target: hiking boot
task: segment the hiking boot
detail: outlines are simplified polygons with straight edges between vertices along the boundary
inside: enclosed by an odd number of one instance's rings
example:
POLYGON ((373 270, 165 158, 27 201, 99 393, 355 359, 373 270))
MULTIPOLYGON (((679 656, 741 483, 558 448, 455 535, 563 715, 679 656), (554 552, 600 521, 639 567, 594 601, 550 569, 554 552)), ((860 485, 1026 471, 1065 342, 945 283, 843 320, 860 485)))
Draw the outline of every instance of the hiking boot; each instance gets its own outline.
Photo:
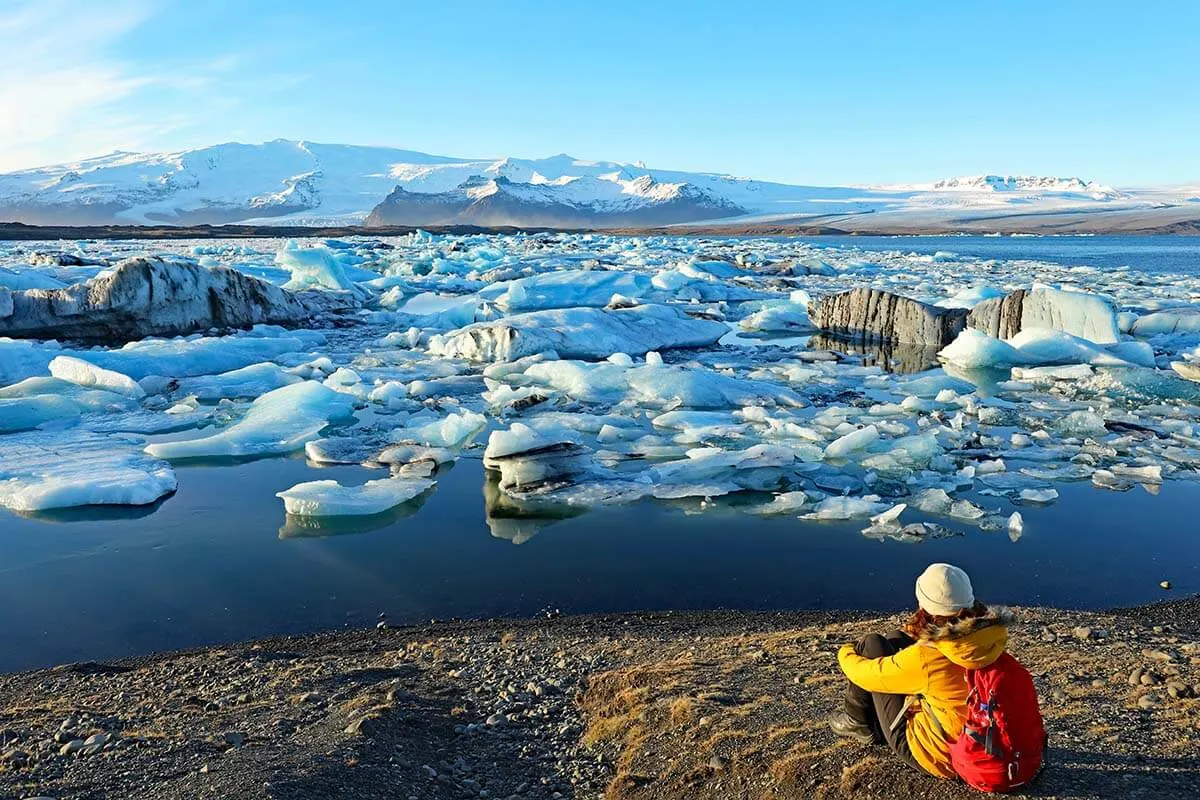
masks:
POLYGON ((830 728, 837 736, 854 740, 864 745, 874 744, 875 736, 870 726, 857 721, 844 711, 839 711, 829 717, 828 722, 830 728))

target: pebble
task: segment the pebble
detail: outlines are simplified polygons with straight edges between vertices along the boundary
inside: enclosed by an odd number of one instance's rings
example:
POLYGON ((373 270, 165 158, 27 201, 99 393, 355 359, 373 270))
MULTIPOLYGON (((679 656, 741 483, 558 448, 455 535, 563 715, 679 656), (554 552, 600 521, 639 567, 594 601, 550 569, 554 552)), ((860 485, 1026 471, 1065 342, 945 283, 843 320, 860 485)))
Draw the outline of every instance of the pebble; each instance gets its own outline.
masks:
POLYGON ((1144 710, 1149 710, 1155 708, 1159 705, 1159 699, 1157 695, 1153 694, 1147 694, 1139 698, 1137 702, 1138 707, 1144 710))
POLYGON ((713 755, 709 760, 708 765, 712 770, 721 771, 727 766, 727 760, 721 756, 717 755, 713 755))
POLYGON ((1133 670, 1128 679, 1128 685, 1135 686, 1141 685, 1141 680, 1144 673, 1144 668, 1138 667, 1133 670))
POLYGON ((74 739, 60 747, 59 754, 62 756, 70 755, 80 750, 84 747, 84 741, 81 739, 74 739))
POLYGON ((1171 590, 1171 583, 1168 579, 1160 582, 1160 587, 1164 590, 1171 590))
POLYGON ((1081 640, 1087 640, 1093 638, 1094 632, 1092 628, 1084 626, 1080 626, 1073 629, 1072 633, 1075 638, 1081 640))
POLYGON ((1158 685, 1161 681, 1157 676, 1150 672, 1146 672, 1141 675, 1140 682, 1142 686, 1153 686, 1158 685))
POLYGON ((237 748, 241 747, 245 742, 246 736, 241 733, 232 731, 223 733, 223 740, 229 747, 237 748))
POLYGON ((485 724, 490 727, 497 727, 505 725, 509 722, 509 718, 506 714, 497 712, 491 715, 486 719, 485 724))
POLYGON ((110 742, 114 738, 112 734, 106 733, 97 733, 87 738, 84 742, 84 747, 98 746, 102 747, 110 742))
POLYGON ((1192 687, 1184 683, 1177 681, 1171 681, 1167 683, 1166 690, 1169 696, 1173 699, 1186 699, 1193 696, 1192 687))

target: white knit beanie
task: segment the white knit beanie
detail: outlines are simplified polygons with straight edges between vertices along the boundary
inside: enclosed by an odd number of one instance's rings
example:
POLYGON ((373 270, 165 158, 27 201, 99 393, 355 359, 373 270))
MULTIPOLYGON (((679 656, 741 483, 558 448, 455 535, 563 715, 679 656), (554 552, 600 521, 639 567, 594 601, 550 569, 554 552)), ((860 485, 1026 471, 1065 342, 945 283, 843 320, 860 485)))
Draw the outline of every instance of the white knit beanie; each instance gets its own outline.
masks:
POLYGON ((975 602, 973 590, 969 577, 963 570, 953 565, 942 563, 936 563, 929 566, 918 578, 916 584, 916 595, 919 607, 934 616, 952 616, 965 609, 972 607, 975 602))

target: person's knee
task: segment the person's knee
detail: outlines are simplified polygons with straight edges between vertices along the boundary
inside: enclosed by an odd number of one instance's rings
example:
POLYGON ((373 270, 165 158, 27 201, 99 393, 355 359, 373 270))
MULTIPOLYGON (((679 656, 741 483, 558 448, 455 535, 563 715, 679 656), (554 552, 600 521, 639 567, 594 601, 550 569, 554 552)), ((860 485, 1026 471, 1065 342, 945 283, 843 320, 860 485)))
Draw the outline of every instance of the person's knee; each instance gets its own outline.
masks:
POLYGON ((861 656, 868 658, 877 658, 891 654, 892 650, 887 641, 884 637, 878 634, 868 634, 860 639, 857 643, 856 648, 856 652, 861 656))

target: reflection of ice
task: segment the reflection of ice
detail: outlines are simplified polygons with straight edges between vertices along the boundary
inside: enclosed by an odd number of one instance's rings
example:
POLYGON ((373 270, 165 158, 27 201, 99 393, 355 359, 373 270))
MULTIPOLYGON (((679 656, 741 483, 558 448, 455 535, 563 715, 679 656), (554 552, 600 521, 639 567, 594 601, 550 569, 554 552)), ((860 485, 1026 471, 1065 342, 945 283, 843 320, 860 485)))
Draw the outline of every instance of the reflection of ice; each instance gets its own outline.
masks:
POLYGON ((522 544, 535 536, 545 528, 562 520, 578 516, 586 512, 586 508, 536 501, 519 501, 502 492, 499 487, 499 473, 486 470, 483 487, 486 520, 492 535, 497 538, 510 540, 513 544, 522 544))
POLYGON ((285 525, 279 528, 278 534, 280 539, 305 538, 322 538, 335 536, 366 533, 389 527, 401 520, 416 514, 433 493, 426 492, 411 500, 382 513, 365 516, 319 517, 285 514, 285 525))
POLYGON ((938 347, 907 343, 894 343, 877 339, 844 337, 825 334, 818 334, 809 339, 808 346, 813 349, 839 352, 864 356, 863 363, 869 366, 877 366, 889 372, 904 374, 920 372, 939 366, 937 355, 938 347))

